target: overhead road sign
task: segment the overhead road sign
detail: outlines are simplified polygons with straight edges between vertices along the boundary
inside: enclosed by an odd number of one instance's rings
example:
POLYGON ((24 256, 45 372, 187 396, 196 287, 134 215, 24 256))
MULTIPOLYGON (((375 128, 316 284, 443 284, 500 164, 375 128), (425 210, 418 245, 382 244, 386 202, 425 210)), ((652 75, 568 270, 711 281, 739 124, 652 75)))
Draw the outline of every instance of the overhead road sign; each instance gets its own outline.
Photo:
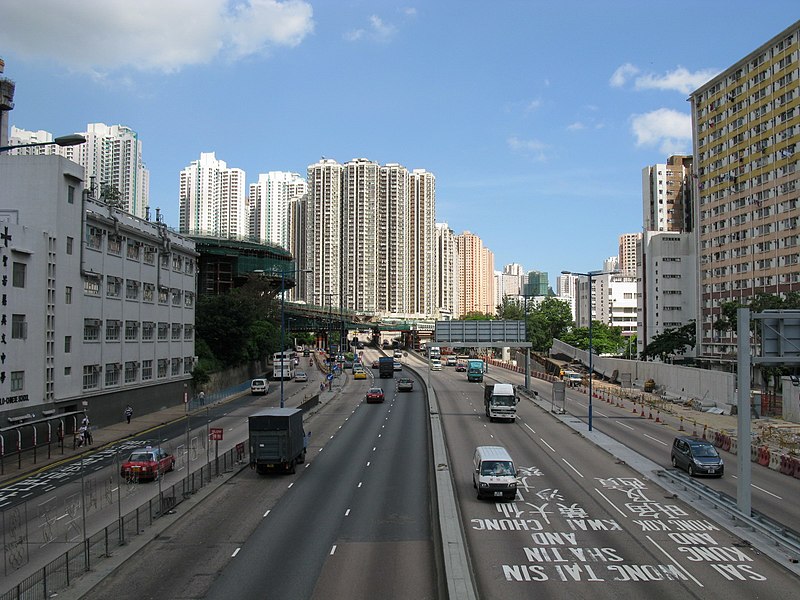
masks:
POLYGON ((448 346, 491 347, 531 347, 531 342, 526 341, 525 321, 511 320, 441 320, 436 322, 432 342, 448 346))

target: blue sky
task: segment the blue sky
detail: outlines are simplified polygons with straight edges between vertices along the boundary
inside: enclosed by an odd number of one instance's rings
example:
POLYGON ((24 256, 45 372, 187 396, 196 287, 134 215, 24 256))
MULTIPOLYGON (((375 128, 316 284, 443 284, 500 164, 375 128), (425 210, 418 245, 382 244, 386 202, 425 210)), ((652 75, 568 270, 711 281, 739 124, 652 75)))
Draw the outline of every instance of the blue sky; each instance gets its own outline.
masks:
POLYGON ((447 222, 455 232, 473 231, 495 255, 495 269, 512 262, 549 273, 551 285, 560 271, 600 269, 605 258, 616 254, 618 234, 641 231, 641 168, 691 149, 688 93, 800 19, 797 0, 707 0, 680 5, 642 0, 479 1, 297 0, 138 0, 5 0, 0 11, 0 55, 17 87, 10 123, 25 130, 46 130, 58 135, 84 130, 87 123, 124 124, 138 132, 151 178, 150 207, 160 207, 169 226, 178 227, 178 172, 205 151, 246 172, 248 184, 270 169, 300 172, 323 156, 343 162, 359 157, 432 171, 437 177, 437 222, 447 222))

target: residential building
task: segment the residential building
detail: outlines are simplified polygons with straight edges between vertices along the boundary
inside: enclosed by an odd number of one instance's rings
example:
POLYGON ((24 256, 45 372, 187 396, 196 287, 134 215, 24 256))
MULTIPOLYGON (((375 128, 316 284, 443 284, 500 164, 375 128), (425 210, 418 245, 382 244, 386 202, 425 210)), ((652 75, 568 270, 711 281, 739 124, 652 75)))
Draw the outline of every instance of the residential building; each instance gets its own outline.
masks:
POLYGON ((57 155, 12 156, 0 154, 0 204, 3 305, 0 332, 6 344, 0 360, 0 411, 3 426, 63 413, 90 410, 94 424, 118 422, 122 407, 129 403, 139 415, 181 401, 194 366, 195 289, 197 256, 193 242, 168 230, 163 224, 147 222, 115 206, 94 198, 86 187, 83 166, 57 155))
POLYGON ((435 316, 438 307, 436 288, 438 277, 435 213, 435 175, 423 169, 414 169, 410 175, 409 198, 409 211, 407 224, 408 244, 408 279, 409 299, 407 313, 418 316, 435 316))
POLYGON ((718 363, 735 361, 736 332, 715 326, 723 319, 722 306, 728 302, 746 303, 759 294, 783 295, 800 290, 800 257, 798 161, 800 86, 798 54, 800 50, 800 24, 799 20, 714 77, 690 95, 696 177, 694 183, 699 288, 698 307, 698 356, 718 363))
POLYGON ((456 319, 460 317, 459 306, 459 259, 456 236, 447 223, 436 223, 437 262, 437 283, 436 287, 437 299, 436 299, 438 318, 445 319, 449 318, 456 319))
MULTIPOLYGON (((666 163, 647 166, 642 171, 644 231, 666 231, 679 232, 692 230, 692 207, 691 198, 693 158, 691 156, 673 155, 667 159, 666 163)), ((637 239, 628 243, 634 246, 637 239)), ((622 266, 624 270, 626 266, 624 259, 622 266)))
POLYGON ((547 272, 529 271, 523 287, 523 294, 529 297, 535 297, 539 296, 543 297, 548 295, 549 289, 549 281, 547 272))
MULTIPOLYGON (((391 277, 396 270, 396 258, 389 258, 395 247, 388 238, 397 234, 397 227, 391 227, 382 235, 378 235, 378 202, 380 165, 365 158, 358 158, 345 163, 342 172, 341 208, 342 212, 341 241, 341 283, 342 291, 341 306, 349 310, 374 314, 377 310, 377 273, 378 245, 384 250, 382 254, 388 264, 382 264, 382 275, 391 277)), ((380 287, 392 287, 390 283, 380 287)))
POLYGON ((185 235, 218 237, 234 239, 246 239, 248 234, 247 207, 245 193, 245 173, 242 169, 230 168, 213 153, 201 153, 199 160, 193 161, 180 173, 180 232, 185 235))
POLYGON ((301 268, 310 269, 309 284, 305 301, 318 306, 337 308, 343 306, 342 291, 342 269, 341 260, 342 238, 342 183, 343 167, 333 159, 323 159, 307 168, 308 195, 306 220, 308 227, 306 261, 301 268))
POLYGON ((604 268, 604 270, 619 270, 624 276, 631 277, 636 277, 638 261, 636 252, 638 243, 641 238, 642 233, 631 233, 629 234, 623 234, 619 236, 619 255, 617 261, 617 266, 613 269, 604 268))
POLYGON ((307 192, 307 184, 305 179, 297 173, 280 171, 271 171, 258 175, 258 181, 249 185, 248 200, 248 234, 251 240, 278 246, 289 249, 289 205, 291 200, 299 197, 307 192))
POLYGON ((410 178, 407 168, 394 162, 378 168, 377 222, 374 237, 374 255, 372 265, 376 272, 375 291, 378 313, 384 315, 404 315, 411 312, 410 308, 412 284, 412 267, 410 256, 412 249, 410 231, 410 178))
MULTIPOLYGON (((118 208, 143 219, 149 218, 149 172, 145 167, 142 157, 142 143, 137 133, 127 126, 119 125, 108 126, 102 123, 87 124, 87 131, 79 133, 86 138, 86 143, 74 146, 60 147, 56 145, 15 149, 9 153, 27 155, 56 154, 70 159, 84 167, 87 186, 96 188, 93 194, 118 208)), ((53 141, 52 133, 44 131, 28 131, 12 127, 10 145, 53 141)))
POLYGON ((481 238, 468 231, 456 236, 456 241, 459 260, 458 267, 459 271, 458 286, 459 299, 458 304, 458 313, 463 316, 471 312, 478 312, 486 314, 495 314, 496 310, 494 303, 494 256, 492 252, 483 246, 481 238))

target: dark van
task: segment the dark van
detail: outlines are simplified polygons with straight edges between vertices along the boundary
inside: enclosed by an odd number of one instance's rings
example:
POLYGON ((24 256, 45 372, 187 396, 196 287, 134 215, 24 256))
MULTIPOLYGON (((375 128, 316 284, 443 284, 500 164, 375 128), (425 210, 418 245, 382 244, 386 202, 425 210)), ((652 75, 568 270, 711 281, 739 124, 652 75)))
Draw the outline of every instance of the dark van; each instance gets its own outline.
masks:
POLYGON ((709 441, 695 437, 679 436, 674 439, 671 454, 671 460, 673 467, 686 470, 690 476, 701 475, 710 475, 722 477, 724 473, 724 466, 723 461, 717 450, 709 441))

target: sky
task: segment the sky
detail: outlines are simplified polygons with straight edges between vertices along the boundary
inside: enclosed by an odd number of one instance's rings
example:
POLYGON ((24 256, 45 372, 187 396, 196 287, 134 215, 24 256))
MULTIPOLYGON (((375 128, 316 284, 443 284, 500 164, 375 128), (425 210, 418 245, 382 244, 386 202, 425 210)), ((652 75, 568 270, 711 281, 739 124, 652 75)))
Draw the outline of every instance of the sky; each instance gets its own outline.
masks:
POLYGON ((618 253, 618 235, 642 231, 641 170, 674 154, 691 153, 690 93, 800 19, 798 0, 707 0, 682 4, 637 0, 491 0, 281 0, 3 0, 0 10, 0 56, 5 62, 5 75, 17 84, 10 124, 25 130, 47 130, 56 136, 85 131, 88 122, 130 126, 142 140, 144 161, 150 173, 150 207, 160 209, 168 226, 178 228, 180 171, 206 151, 246 173, 248 185, 270 170, 305 172, 323 156, 343 163, 356 157, 428 170, 436 176, 436 222, 446 222, 456 234, 471 231, 494 253, 496 271, 510 263, 548 273, 552 287, 560 271, 601 270, 605 259, 618 253))

